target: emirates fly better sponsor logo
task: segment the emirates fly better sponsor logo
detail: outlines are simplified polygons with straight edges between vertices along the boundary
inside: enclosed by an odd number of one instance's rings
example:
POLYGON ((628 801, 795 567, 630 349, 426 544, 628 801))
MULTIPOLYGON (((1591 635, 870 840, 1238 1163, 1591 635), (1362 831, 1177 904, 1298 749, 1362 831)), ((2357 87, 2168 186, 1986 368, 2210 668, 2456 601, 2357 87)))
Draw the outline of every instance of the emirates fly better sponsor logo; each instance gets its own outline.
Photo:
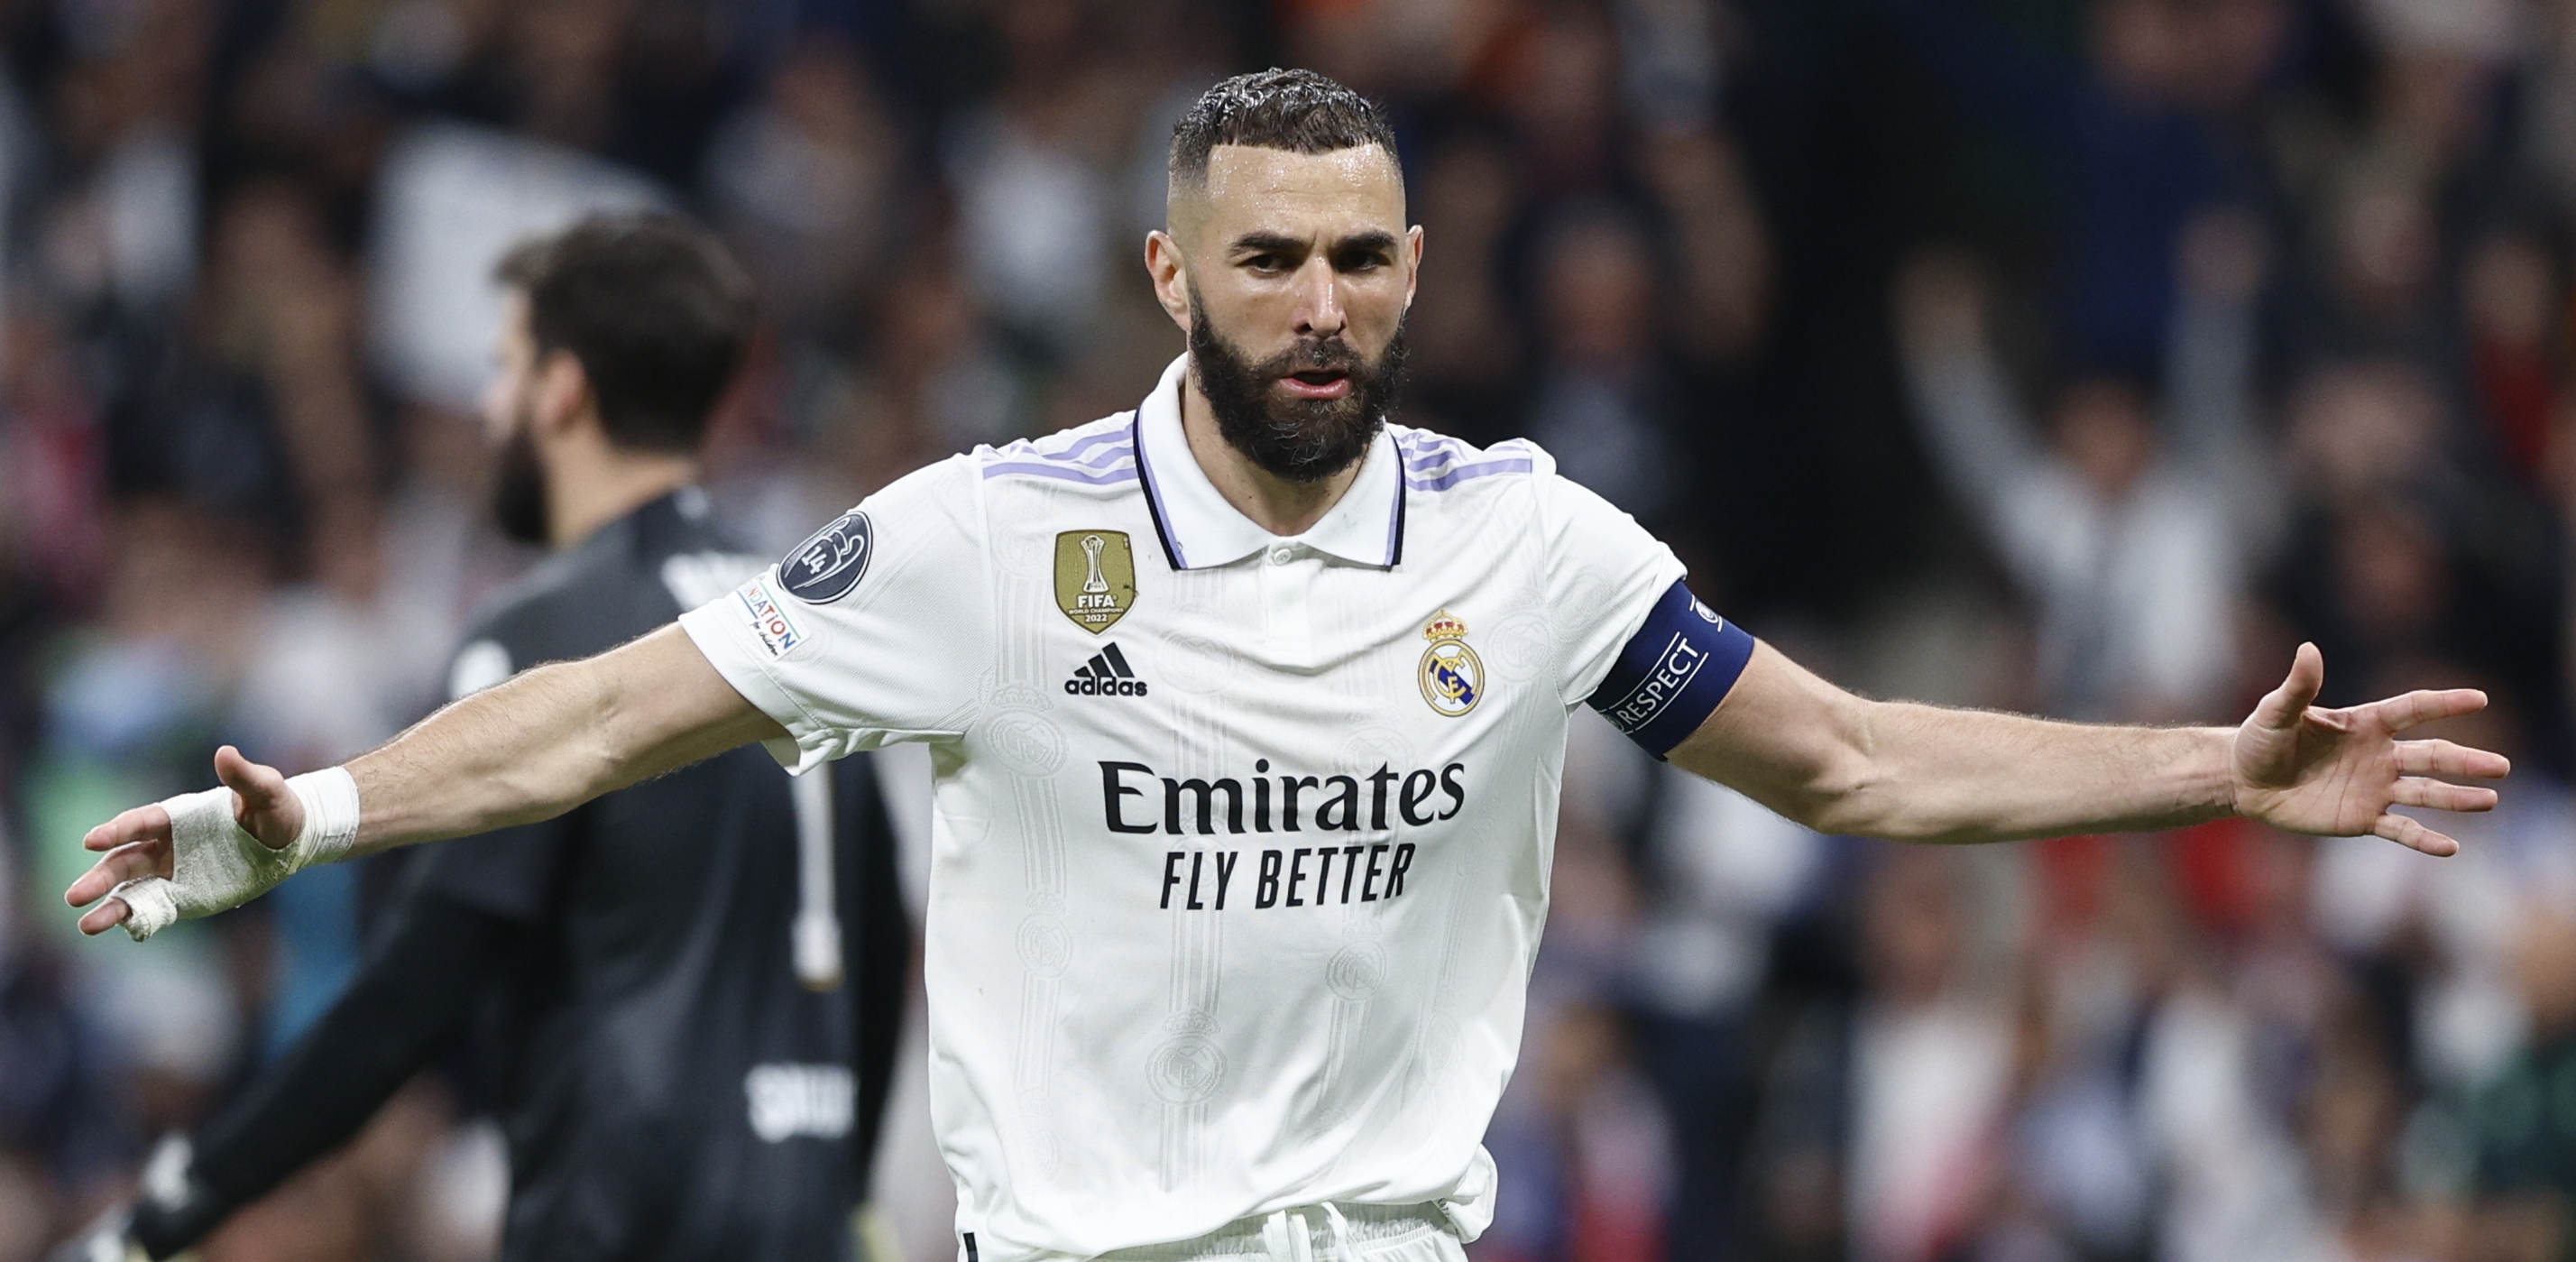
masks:
POLYGON ((1414 867, 1424 848, 1401 831, 1424 829, 1460 815, 1467 802, 1467 766, 1460 761, 1440 767, 1400 770, 1387 763, 1368 773, 1301 775, 1256 758, 1248 776, 1174 778, 1160 775, 1147 763, 1101 760, 1104 824, 1111 834, 1221 837, 1192 849, 1166 849, 1153 902, 1162 911, 1224 911, 1232 904, 1258 911, 1376 902, 1399 898, 1420 882, 1414 867))

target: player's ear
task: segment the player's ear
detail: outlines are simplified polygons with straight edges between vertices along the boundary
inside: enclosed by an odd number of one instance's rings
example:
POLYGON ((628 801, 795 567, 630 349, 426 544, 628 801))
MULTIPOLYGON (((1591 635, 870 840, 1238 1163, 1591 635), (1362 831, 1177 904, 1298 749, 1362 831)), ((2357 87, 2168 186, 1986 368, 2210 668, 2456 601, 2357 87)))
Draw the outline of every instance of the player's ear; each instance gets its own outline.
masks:
POLYGON ((591 410, 593 401, 590 385, 578 358, 567 349, 546 353, 538 363, 534 375, 533 421, 548 433, 560 433, 574 425, 583 414, 591 410))
POLYGON ((1405 305, 1408 311, 1416 292, 1423 256, 1425 233, 1422 225, 1412 225, 1406 234, 1409 257, 1406 279, 1405 305))
POLYGON ((1150 233, 1146 243, 1145 260, 1157 299, 1174 322, 1185 332, 1190 328, 1189 286, 1186 261, 1175 239, 1167 231, 1157 230, 1150 233))

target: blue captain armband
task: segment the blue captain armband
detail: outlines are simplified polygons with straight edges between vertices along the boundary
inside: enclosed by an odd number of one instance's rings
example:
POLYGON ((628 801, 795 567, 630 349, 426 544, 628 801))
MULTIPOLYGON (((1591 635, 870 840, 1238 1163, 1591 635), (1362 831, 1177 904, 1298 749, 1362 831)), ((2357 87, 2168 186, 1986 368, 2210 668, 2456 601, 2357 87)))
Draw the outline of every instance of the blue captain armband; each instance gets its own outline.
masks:
POLYGON ((1625 734, 1660 760, 1692 734, 1727 695, 1748 663, 1756 641, 1751 635, 1701 604, 1679 580, 1657 602, 1636 634, 1631 638, 1588 703, 1625 734))

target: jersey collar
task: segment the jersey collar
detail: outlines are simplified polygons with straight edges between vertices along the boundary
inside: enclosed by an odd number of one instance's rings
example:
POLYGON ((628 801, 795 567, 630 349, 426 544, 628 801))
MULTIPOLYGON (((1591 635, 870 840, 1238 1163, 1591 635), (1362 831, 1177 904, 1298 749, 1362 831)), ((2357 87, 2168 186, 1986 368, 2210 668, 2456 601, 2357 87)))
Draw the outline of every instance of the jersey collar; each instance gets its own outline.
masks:
POLYGON ((1354 564, 1389 569, 1401 561, 1405 510, 1399 459, 1392 436, 1382 428, 1370 446, 1357 478, 1326 514, 1303 534, 1291 537, 1276 536, 1236 510, 1215 488, 1190 451, 1181 423, 1181 401, 1188 365, 1186 353, 1168 365, 1155 389, 1139 406, 1132 422, 1139 474, 1156 530, 1168 561, 1177 570, 1221 567, 1281 544, 1300 545, 1354 564))

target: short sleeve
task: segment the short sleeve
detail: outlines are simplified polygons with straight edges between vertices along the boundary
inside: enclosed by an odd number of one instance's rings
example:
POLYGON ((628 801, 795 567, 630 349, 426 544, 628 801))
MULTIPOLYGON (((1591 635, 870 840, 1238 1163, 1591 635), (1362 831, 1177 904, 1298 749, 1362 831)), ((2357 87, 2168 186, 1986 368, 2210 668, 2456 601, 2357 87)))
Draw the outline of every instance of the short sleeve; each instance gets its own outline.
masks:
POLYGON ((1547 541, 1546 595, 1557 640, 1562 703, 1570 707, 1592 696, 1661 599, 1687 572, 1671 550, 1625 513, 1595 493, 1553 472, 1553 461, 1546 461, 1534 481, 1547 541))
POLYGON ((788 730, 789 738, 768 743, 772 756, 794 773, 892 741, 951 738, 963 732, 990 655, 991 614, 974 465, 961 456, 901 478, 816 532, 770 568, 725 596, 682 615, 680 625, 719 673, 749 701, 788 730))

